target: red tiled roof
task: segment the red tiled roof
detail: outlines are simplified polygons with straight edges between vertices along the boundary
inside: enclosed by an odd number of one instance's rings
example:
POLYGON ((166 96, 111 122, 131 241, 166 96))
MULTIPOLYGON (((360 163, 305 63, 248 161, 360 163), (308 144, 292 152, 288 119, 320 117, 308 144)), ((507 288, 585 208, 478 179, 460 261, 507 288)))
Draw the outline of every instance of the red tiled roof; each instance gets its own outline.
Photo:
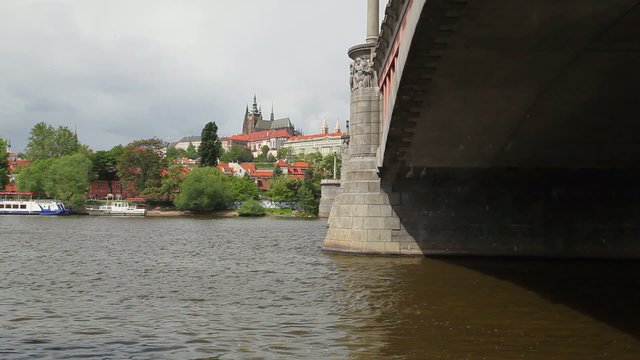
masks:
POLYGON ((298 161, 300 162, 295 162, 289 166, 292 167, 308 168, 310 167, 309 163, 298 161))
POLYGON ((289 142, 296 141, 307 140, 320 138, 329 137, 340 137, 344 134, 341 132, 334 132, 336 133, 322 134, 318 134, 304 135, 292 137, 288 139, 289 142))
POLYGON ((231 173, 232 174, 234 173, 233 169, 231 167, 230 168, 228 163, 219 162, 217 165, 217 168, 222 172, 227 174, 231 173))
POLYGON ((247 172, 251 175, 253 175, 256 171, 255 165, 252 163, 241 163, 240 166, 247 172))
POLYGON ((282 159, 280 159, 276 162, 276 166, 283 168, 281 167, 287 167, 288 165, 286 161, 282 159))
POLYGON ((232 140, 239 141, 256 141, 265 140, 273 138, 282 138, 284 137, 289 138, 292 136, 284 129, 279 130, 268 130, 246 134, 239 134, 221 138, 221 140, 226 141, 232 140))
POLYGON ((269 170, 261 169, 260 170, 256 170, 255 175, 255 176, 262 177, 271 177, 273 174, 273 170, 269 170))

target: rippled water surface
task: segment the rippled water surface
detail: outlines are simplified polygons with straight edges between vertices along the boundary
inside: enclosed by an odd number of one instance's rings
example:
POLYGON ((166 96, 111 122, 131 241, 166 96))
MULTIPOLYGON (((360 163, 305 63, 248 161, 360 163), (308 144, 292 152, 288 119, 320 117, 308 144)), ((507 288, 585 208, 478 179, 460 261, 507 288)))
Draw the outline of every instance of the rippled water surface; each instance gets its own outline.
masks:
POLYGON ((4 216, 0 220, 0 359, 74 358, 130 359, 389 359, 640 359, 639 267, 634 263, 512 261, 502 260, 447 260, 338 256, 319 251, 327 222, 271 219, 141 218, 4 216))

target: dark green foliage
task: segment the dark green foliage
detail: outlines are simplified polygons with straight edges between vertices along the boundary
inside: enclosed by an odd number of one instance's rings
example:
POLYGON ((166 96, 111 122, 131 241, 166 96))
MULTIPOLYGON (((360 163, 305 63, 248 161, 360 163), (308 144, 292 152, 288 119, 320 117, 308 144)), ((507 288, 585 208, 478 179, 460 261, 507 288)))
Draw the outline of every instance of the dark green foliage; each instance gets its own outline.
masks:
POLYGON ((268 155, 270 148, 269 150, 269 146, 265 145, 261 147, 261 153, 253 160, 256 162, 267 162, 268 155))
POLYGON ((92 163, 86 155, 82 154, 74 154, 55 158, 38 160, 34 161, 32 165, 22 170, 17 178, 18 188, 22 191, 31 191, 36 193, 39 197, 60 199, 67 205, 77 209, 82 207, 85 202, 88 189, 89 183, 92 178, 92 163))
POLYGON ((266 214, 265 209, 258 201, 253 199, 245 200, 237 211, 240 216, 262 216, 266 214))
POLYGON ((283 175, 283 173, 282 169, 278 166, 276 166, 273 171, 273 173, 272 177, 275 177, 283 175))
POLYGON ((250 199, 257 199, 258 195, 258 188, 255 182, 248 175, 243 177, 231 176, 225 176, 225 184, 227 188, 229 194, 233 199, 235 201, 244 201, 250 199))
POLYGON ((291 177, 287 176, 278 176, 272 178, 269 184, 269 189, 267 193, 270 200, 276 202, 295 202, 297 199, 297 192, 301 185, 301 181, 291 177))
POLYGON ((320 185, 320 178, 315 175, 315 173, 312 169, 308 169, 305 174, 305 176, 299 191, 298 192, 298 204, 304 212, 315 216, 318 214, 319 202, 321 194, 320 185))
POLYGON ((166 168, 166 162, 162 152, 164 148, 164 144, 161 139, 153 138, 152 139, 136 140, 127 145, 118 159, 117 169, 120 180, 125 184, 134 184, 139 193, 150 187, 160 187, 162 178, 161 171, 166 168))
POLYGON ((232 145, 230 149, 222 154, 220 158, 222 162, 253 162, 253 156, 250 150, 242 146, 236 144, 232 145))
POLYGON ((312 188, 311 190, 307 185, 303 185, 300 189, 298 193, 298 206, 306 213, 310 215, 317 216, 318 212, 319 204, 319 199, 314 196, 312 188))
POLYGON ((314 164, 314 168, 315 168, 322 178, 333 178, 334 166, 334 156, 336 161, 336 179, 340 178, 342 162, 341 156, 336 154, 336 156, 332 153, 327 155, 323 158, 316 164, 314 164))
MULTIPOLYGON (((117 159, 121 156, 124 151, 124 147, 118 145, 107 151, 98 151, 89 156, 92 163, 92 169, 99 180, 110 180, 106 183, 111 187, 111 180, 118 180, 117 165, 117 159)), ((112 188, 108 189, 112 193, 114 192, 112 188)))
POLYGON ((198 157, 198 153, 195 147, 192 143, 189 143, 189 145, 186 150, 186 157, 192 160, 196 160, 198 157))
POLYGON ((283 159, 287 161, 290 161, 292 158, 292 150, 289 148, 280 147, 277 151, 277 156, 276 154, 277 159, 283 159))
POLYGON ((323 155, 319 152, 315 152, 313 153, 305 154, 303 159, 302 160, 310 164, 312 167, 317 168, 319 163, 323 160, 323 155))
POLYGON ((8 184, 9 180, 9 173, 8 168, 9 164, 8 159, 8 155, 6 151, 7 145, 6 141, 0 138, 0 190, 4 189, 4 186, 8 184))
POLYGON ((166 153, 166 157, 168 160, 172 160, 179 159, 185 157, 187 157, 187 152, 185 149, 173 147, 174 146, 170 146, 169 148, 168 146, 166 153))
POLYGON ((32 161, 58 157, 78 153, 88 153, 88 146, 80 144, 75 133, 71 131, 68 127, 61 126, 56 129, 44 122, 40 122, 33 127, 30 133, 29 141, 26 148, 25 155, 27 160, 32 161))
POLYGON ((36 160, 29 166, 20 171, 16 179, 17 184, 19 191, 31 191, 43 197, 47 197, 47 193, 45 188, 49 170, 54 159, 48 159, 36 160))
POLYGON ((218 128, 215 122, 209 122, 204 127, 201 133, 201 144, 198 151, 201 161, 201 166, 216 166, 222 151, 221 145, 217 133, 218 128))
POLYGON ((228 193, 223 178, 225 175, 221 174, 216 168, 206 167, 194 169, 188 174, 180 185, 180 192, 176 197, 174 204, 180 210, 189 210, 197 212, 206 212, 215 210, 226 209, 232 203, 233 199, 228 193))

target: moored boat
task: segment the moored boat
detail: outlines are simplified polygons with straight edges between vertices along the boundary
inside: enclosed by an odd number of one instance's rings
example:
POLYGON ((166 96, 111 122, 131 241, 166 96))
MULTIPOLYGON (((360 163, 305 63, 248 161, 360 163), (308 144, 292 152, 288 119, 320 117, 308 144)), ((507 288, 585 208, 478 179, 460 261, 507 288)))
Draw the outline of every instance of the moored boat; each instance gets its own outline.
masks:
POLYGON ((127 203, 123 201, 115 201, 105 205, 96 206, 91 206, 85 207, 89 215, 98 215, 121 216, 145 216, 146 212, 146 208, 142 205, 138 205, 134 206, 127 203))
POLYGON ((12 192, 4 191, 0 193, 0 214, 27 215, 62 215, 67 214, 70 212, 60 200, 47 199, 33 199, 33 193, 29 192, 12 192))

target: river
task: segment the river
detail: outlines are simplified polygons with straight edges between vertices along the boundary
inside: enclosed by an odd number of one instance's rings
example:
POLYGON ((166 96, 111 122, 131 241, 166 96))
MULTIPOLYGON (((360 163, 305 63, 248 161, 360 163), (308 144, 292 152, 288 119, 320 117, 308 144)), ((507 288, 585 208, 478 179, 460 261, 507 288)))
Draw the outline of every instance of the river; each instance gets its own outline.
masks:
POLYGON ((640 266, 633 262, 511 260, 507 259, 438 259, 341 256, 320 251, 327 221, 273 219, 145 218, 2 216, 0 220, 0 359, 16 359, 350 359, 640 359, 640 266))

